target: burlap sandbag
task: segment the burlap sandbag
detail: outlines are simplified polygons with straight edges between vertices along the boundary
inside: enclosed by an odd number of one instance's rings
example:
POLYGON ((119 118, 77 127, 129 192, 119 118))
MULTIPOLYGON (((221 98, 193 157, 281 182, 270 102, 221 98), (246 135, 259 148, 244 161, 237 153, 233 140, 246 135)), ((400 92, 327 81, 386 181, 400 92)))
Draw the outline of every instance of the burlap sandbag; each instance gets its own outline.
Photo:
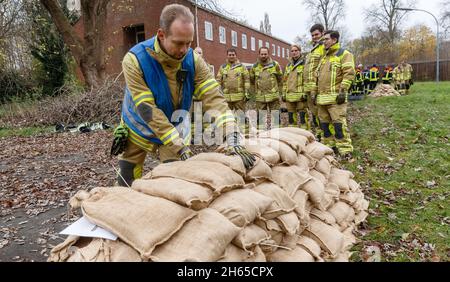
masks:
POLYGON ((346 203, 350 205, 353 205, 358 199, 358 194, 353 192, 349 192, 345 193, 340 193, 339 198, 339 200, 346 203))
POLYGON ((232 243, 241 248, 244 250, 248 251, 260 243, 265 240, 270 239, 270 235, 263 229, 257 225, 255 224, 250 224, 241 230, 237 236, 233 239, 232 243))
POLYGON ((356 192, 360 190, 360 186, 354 179, 350 179, 349 182, 349 187, 352 192, 356 192))
POLYGON ((138 252, 128 245, 123 242, 119 239, 115 240, 115 241, 97 238, 84 238, 89 240, 89 242, 85 244, 78 244, 78 243, 71 247, 71 254, 67 261, 68 262, 142 262, 141 258, 138 252))
POLYGON ((343 234, 335 228, 327 224, 315 219, 311 219, 310 226, 304 231, 304 235, 309 237, 315 240, 321 247, 324 250, 332 257, 336 257, 342 249, 343 245, 343 234))
POLYGON ((296 165, 302 169, 302 171, 308 172, 312 167, 313 169, 314 165, 311 165, 311 161, 310 160, 306 155, 300 154, 297 159, 296 165))
POLYGON ((138 251, 144 259, 148 258, 155 246, 167 241, 170 237, 182 227, 185 222, 196 215, 194 211, 164 199, 143 194, 128 188, 120 187, 94 188, 90 193, 91 197, 81 202, 81 208, 84 216, 93 223, 114 233, 122 240, 138 251))
POLYGON ((310 211, 305 209, 308 201, 308 194, 302 190, 298 190, 295 194, 293 198, 293 199, 296 204, 295 213, 297 214, 300 224, 298 232, 299 233, 303 232, 305 228, 309 225, 310 217, 310 211))
POLYGON ((259 135, 260 139, 263 138, 270 138, 276 140, 278 140, 286 144, 290 147, 298 154, 305 150, 306 145, 308 141, 306 137, 289 132, 283 131, 285 132, 279 131, 277 131, 277 129, 270 130, 272 131, 262 133, 259 135))
POLYGON ((313 208, 310 213, 311 218, 314 218, 331 225, 332 224, 336 223, 336 219, 335 218, 332 214, 327 211, 320 210, 316 208, 313 208))
POLYGON ((251 223, 258 217, 262 215, 268 207, 272 204, 273 200, 266 196, 251 189, 237 189, 221 195, 211 203, 209 207, 218 211, 237 226, 242 227, 251 223))
POLYGON ((50 252, 49 258, 46 260, 49 262, 63 262, 67 260, 70 256, 71 254, 70 247, 74 245, 80 238, 79 236, 71 235, 69 235, 63 242, 55 246, 50 252))
POLYGON ((342 194, 340 191, 339 187, 336 184, 332 183, 327 183, 325 186, 325 193, 330 195, 332 196, 334 200, 339 200, 342 194))
POLYGON ((321 160, 326 155, 331 155, 333 154, 333 150, 329 147, 319 142, 313 142, 309 144, 308 144, 305 149, 305 153, 317 160, 321 160))
POLYGON ((258 141, 262 144, 266 146, 268 146, 276 151, 277 151, 280 156, 282 163, 285 163, 289 165, 293 165, 296 164, 297 160, 297 152, 293 150, 290 146, 285 143, 278 140, 267 138, 259 138, 258 141))
POLYGON ((344 252, 340 252, 336 257, 336 258, 326 260, 329 262, 349 262, 350 254, 350 252, 348 251, 342 251, 344 252))
POLYGON ((278 249, 274 252, 268 255, 267 257, 267 261, 270 262, 315 262, 314 257, 301 247, 299 246, 295 246, 295 248, 291 250, 282 249, 282 248, 278 249))
POLYGON ((350 171, 346 170, 339 169, 334 167, 332 167, 330 175, 328 179, 329 182, 337 184, 342 192, 348 192, 350 188, 349 189, 349 184, 350 178, 354 176, 353 175, 350 171))
POLYGON ((263 252, 259 246, 255 246, 252 251, 245 251, 240 248, 239 248, 232 244, 229 244, 226 248, 223 257, 217 262, 266 262, 266 258, 263 252))
POLYGON ((325 188, 322 182, 316 178, 312 177, 310 179, 301 186, 301 190, 305 191, 308 195, 310 200, 316 205, 320 204, 325 193, 325 188))
POLYGON ((363 222, 364 222, 368 215, 368 213, 364 211, 361 211, 355 215, 355 217, 354 221, 356 225, 358 225, 363 222))
POLYGON ((329 182, 328 181, 326 177, 321 173, 314 169, 313 169, 309 171, 309 174, 314 177, 316 178, 325 185, 329 182))
POLYGON ((292 235, 296 234, 299 228, 300 224, 299 220, 295 212, 291 212, 286 214, 281 215, 274 219, 276 220, 281 227, 286 234, 292 235))
POLYGON ((211 188, 216 195, 236 188, 241 188, 245 183, 242 177, 230 168, 220 163, 205 161, 193 161, 187 162, 181 161, 171 162, 172 163, 161 164, 154 168, 151 174, 151 178, 171 177, 184 180, 202 185, 205 185, 211 188))
MULTIPOLYGON (((282 128, 281 128, 276 129, 280 132, 287 132, 302 136, 306 137, 309 143, 315 141, 315 136, 310 131, 303 129, 295 127, 284 127, 282 128)), ((273 128, 272 130, 274 130, 273 128)))
POLYGON ((207 207, 213 198, 213 192, 208 188, 195 183, 192 183, 181 179, 161 177, 162 178, 150 179, 138 179, 133 182, 131 188, 137 191, 151 196, 160 197, 187 207, 197 210, 207 207))
POLYGON ((350 250, 357 241, 355 236, 353 234, 354 226, 351 226, 347 228, 342 232, 344 236, 343 250, 350 250))
POLYGON ((354 205, 355 206, 353 206, 356 212, 366 211, 367 210, 369 206, 369 202, 365 199, 364 198, 362 199, 357 201, 354 205))
POLYGON ((277 217, 280 215, 288 213, 292 211, 296 208, 296 204, 282 188, 273 183, 267 181, 257 185, 253 190, 266 196, 273 200, 272 204, 269 206, 262 216, 266 219, 272 219, 277 217))
POLYGON ((330 163, 327 158, 321 158, 316 164, 315 169, 320 172, 324 174, 327 179, 329 176, 331 171, 331 167, 330 163))
POLYGON ((272 168, 273 175, 272 176, 274 182, 287 192, 291 198, 299 188, 311 179, 311 176, 307 172, 303 171, 300 167, 296 166, 276 166, 272 168))
POLYGON ((335 203, 333 195, 331 195, 325 192, 319 204, 316 205, 317 208, 323 211, 325 211, 327 210, 335 203))
POLYGON ((221 214, 214 209, 206 208, 198 212, 198 215, 189 221, 174 235, 165 243, 156 247, 151 256, 151 261, 165 261, 169 262, 196 261, 211 262, 216 261, 222 257, 226 248, 241 229, 237 227, 221 214))
POLYGON ((265 161, 258 157, 256 157, 256 161, 254 167, 252 168, 246 173, 245 178, 246 181, 260 180, 263 179, 271 180, 272 178, 272 170, 268 164, 265 161))
POLYGON ((298 245, 303 248, 310 254, 315 258, 320 258, 321 249, 319 245, 317 242, 310 238, 306 236, 302 235, 299 235, 297 241, 297 245, 298 245))
POLYGON ((330 213, 331 213, 336 220, 337 223, 340 224, 344 222, 349 216, 352 210, 354 217, 354 213, 353 208, 344 202, 338 201, 340 202, 336 202, 328 211, 330 213))
POLYGON ((239 156, 233 155, 227 155, 220 153, 213 152, 209 152, 207 153, 201 153, 190 158, 186 161, 208 161, 220 163, 230 168, 234 171, 241 175, 245 174, 246 170, 241 158, 239 156))
POLYGON ((249 139, 246 139, 244 143, 245 146, 248 151, 260 157, 264 160, 270 165, 274 165, 280 162, 281 158, 277 151, 269 147, 264 145, 259 142, 259 139, 253 138, 249 139))

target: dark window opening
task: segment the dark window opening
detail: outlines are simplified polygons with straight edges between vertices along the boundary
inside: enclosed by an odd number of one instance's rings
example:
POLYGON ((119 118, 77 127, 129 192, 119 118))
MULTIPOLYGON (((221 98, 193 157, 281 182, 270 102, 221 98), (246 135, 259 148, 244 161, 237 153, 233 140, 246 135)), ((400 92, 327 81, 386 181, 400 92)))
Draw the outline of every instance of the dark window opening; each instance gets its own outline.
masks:
POLYGON ((134 24, 136 25, 132 25, 124 27, 123 29, 124 37, 123 35, 125 52, 126 52, 139 42, 145 41, 145 32, 144 25, 142 24, 134 24))

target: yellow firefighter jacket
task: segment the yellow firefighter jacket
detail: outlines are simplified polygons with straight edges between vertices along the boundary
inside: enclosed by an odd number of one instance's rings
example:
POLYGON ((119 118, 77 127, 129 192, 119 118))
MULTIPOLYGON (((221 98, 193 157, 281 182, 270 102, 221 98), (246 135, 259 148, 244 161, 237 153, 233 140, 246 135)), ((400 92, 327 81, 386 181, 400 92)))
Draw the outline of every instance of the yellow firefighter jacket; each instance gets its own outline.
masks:
POLYGON ((353 55, 347 50, 340 48, 340 44, 336 43, 328 49, 326 55, 321 60, 317 71, 318 87, 317 105, 326 105, 335 104, 337 96, 340 91, 347 93, 355 76, 355 67, 353 55))
POLYGON ((304 92, 317 92, 317 84, 316 77, 315 73, 319 64, 320 60, 325 54, 325 48, 323 44, 319 43, 313 47, 310 53, 306 57, 303 74, 304 92))
POLYGON ((392 74, 393 72, 393 78, 395 82, 399 82, 403 80, 404 80, 403 77, 403 73, 400 67, 401 66, 396 66, 393 71, 392 74))
POLYGON ((268 62, 263 65, 259 60, 253 66, 250 71, 250 81, 254 86, 256 97, 256 102, 266 102, 266 103, 278 100, 283 88, 283 76, 280 65, 275 61, 269 58, 268 62))
POLYGON ((248 95, 249 90, 250 86, 249 73, 245 66, 238 61, 234 64, 226 63, 221 66, 216 77, 216 79, 221 86, 224 96, 227 102, 233 102, 240 101, 244 99, 245 95, 248 95))
POLYGON ((406 63, 402 65, 403 77, 404 80, 409 81, 411 78, 412 80, 412 74, 413 70, 411 65, 406 63))
MULTIPOLYGON (((157 137, 165 140, 164 145, 169 146, 169 149, 174 152, 179 152, 184 145, 176 129, 168 120, 172 117, 167 117, 162 110, 157 107, 151 91, 145 82, 142 71, 135 55, 129 52, 124 57, 122 64, 125 80, 134 100, 148 105, 151 110, 151 120, 147 121, 149 126, 157 137)), ((215 119, 215 125, 219 127, 223 126, 228 128, 233 131, 236 127, 235 119, 220 91, 219 86, 208 66, 202 58, 194 52, 195 73, 194 82, 194 89, 193 97, 197 100, 202 101, 203 111, 213 110, 212 113, 215 119)), ((155 51, 148 49, 149 54, 158 61, 162 67, 167 79, 172 97, 173 108, 177 110, 180 106, 182 87, 176 80, 176 74, 181 67, 182 59, 178 60, 171 57, 164 52, 161 48, 158 40, 155 40, 155 51)), ((155 144, 136 135, 136 145, 145 150, 151 151, 155 144)))
POLYGON ((296 62, 292 61, 287 65, 285 70, 284 77, 283 97, 285 98, 287 102, 298 102, 304 94, 303 76, 304 68, 304 58, 300 57, 296 62))

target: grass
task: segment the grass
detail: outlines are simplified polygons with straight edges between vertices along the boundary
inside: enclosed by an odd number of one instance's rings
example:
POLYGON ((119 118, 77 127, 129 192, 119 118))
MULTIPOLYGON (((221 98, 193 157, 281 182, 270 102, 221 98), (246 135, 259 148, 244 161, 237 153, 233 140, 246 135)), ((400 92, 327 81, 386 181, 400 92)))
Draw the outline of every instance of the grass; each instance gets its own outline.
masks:
POLYGON ((344 165, 356 174, 357 181, 361 183, 370 202, 370 214, 368 218, 367 234, 361 238, 362 242, 354 248, 353 260, 359 261, 364 255, 364 249, 370 246, 380 247, 383 261, 449 261, 450 245, 450 198, 450 82, 443 82, 438 86, 434 83, 416 83, 408 96, 394 97, 368 98, 353 103, 348 114, 351 121, 352 138, 355 149, 355 161, 344 165))
POLYGON ((0 138, 12 136, 20 136, 24 137, 36 135, 44 133, 48 133, 53 131, 55 127, 24 127, 16 128, 8 127, 6 128, 0 128, 0 138))

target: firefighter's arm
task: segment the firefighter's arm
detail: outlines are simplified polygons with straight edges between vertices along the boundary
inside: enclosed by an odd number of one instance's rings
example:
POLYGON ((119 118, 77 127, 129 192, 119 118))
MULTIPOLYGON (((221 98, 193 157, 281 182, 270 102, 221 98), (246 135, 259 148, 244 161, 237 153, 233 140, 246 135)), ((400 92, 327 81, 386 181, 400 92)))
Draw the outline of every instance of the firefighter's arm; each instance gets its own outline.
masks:
POLYGON ((276 62, 275 70, 276 70, 275 74, 276 76, 280 94, 281 94, 283 87, 283 72, 279 64, 277 63, 276 62))
POLYGON ((217 74, 216 79, 220 86, 221 85, 223 88, 222 81, 222 69, 223 71, 222 65, 219 69, 218 73, 217 74))
POLYGON ((168 118, 161 109, 157 107, 152 91, 148 88, 138 62, 134 54, 130 53, 127 53, 124 58, 122 65, 124 75, 126 83, 130 91, 137 109, 137 112, 140 116, 148 125, 152 130, 157 138, 161 140, 162 143, 170 148, 175 153, 181 154, 184 148, 183 141, 180 137, 178 132, 174 126, 170 123, 168 118))
POLYGON ((350 87, 355 76, 355 65, 353 56, 350 52, 346 51, 343 55, 341 63, 342 71, 342 77, 343 75, 342 81, 340 86, 340 90, 345 92, 346 93, 347 93, 350 87))
MULTIPOLYGON (((243 69, 243 73, 244 87, 246 95, 248 95, 249 95, 250 91, 250 77, 249 72, 244 65, 243 69)), ((246 97, 249 98, 248 96, 246 97)))
POLYGON ((287 87, 288 71, 288 66, 286 66, 285 71, 283 77, 283 90, 282 99, 285 99, 287 91, 287 87))
POLYGON ((249 71, 249 75, 250 89, 250 93, 254 94, 255 92, 256 94, 255 79, 255 74, 253 66, 249 71))

